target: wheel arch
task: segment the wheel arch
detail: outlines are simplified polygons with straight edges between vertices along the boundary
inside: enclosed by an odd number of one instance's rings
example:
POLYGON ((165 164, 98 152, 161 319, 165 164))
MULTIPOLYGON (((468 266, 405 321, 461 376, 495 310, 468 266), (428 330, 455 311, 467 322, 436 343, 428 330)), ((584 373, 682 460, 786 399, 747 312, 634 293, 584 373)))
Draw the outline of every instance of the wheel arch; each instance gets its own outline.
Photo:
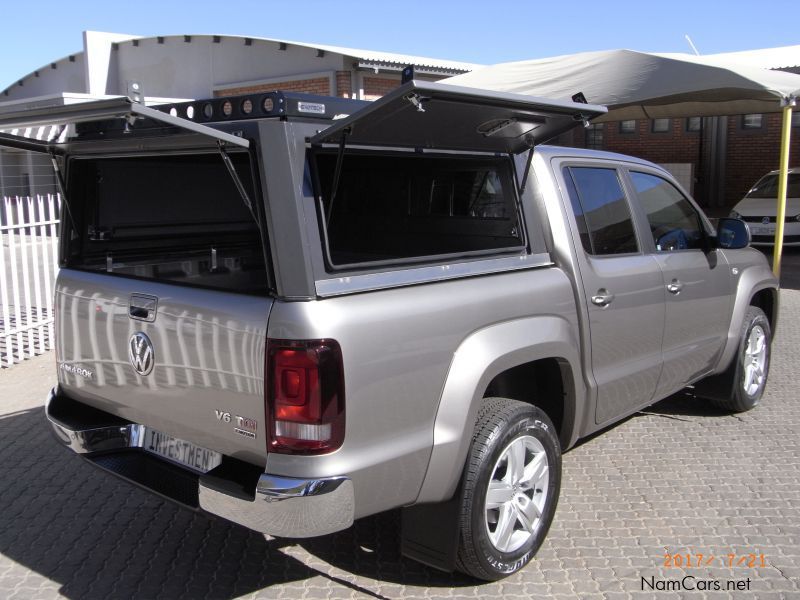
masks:
MULTIPOLYGON (((578 398, 582 397, 583 382, 575 375, 580 373, 579 340, 574 327, 561 316, 538 316, 496 324, 474 332, 463 341, 454 354, 441 396, 433 430, 433 447, 426 474, 416 503, 444 501, 452 497, 459 481, 472 437, 473 428, 480 403, 490 393, 497 393, 498 387, 513 395, 507 397, 536 404, 551 416, 547 409, 532 401, 532 393, 525 392, 522 382, 532 375, 547 377, 548 391, 556 389, 562 398, 558 429, 562 447, 567 447, 578 435, 578 398)), ((549 410, 558 412, 554 402, 549 410)))
POLYGON ((777 323, 778 309, 778 289, 767 287, 754 292, 748 305, 760 308, 765 314, 769 322, 772 335, 774 336, 777 323))
POLYGON ((757 306, 765 312, 770 323, 770 327, 774 336, 778 318, 779 308, 777 282, 771 270, 765 264, 747 268, 742 271, 738 281, 732 314, 725 346, 720 356, 715 373, 719 373, 725 371, 731 363, 736 353, 738 347, 741 325, 748 307, 757 306))

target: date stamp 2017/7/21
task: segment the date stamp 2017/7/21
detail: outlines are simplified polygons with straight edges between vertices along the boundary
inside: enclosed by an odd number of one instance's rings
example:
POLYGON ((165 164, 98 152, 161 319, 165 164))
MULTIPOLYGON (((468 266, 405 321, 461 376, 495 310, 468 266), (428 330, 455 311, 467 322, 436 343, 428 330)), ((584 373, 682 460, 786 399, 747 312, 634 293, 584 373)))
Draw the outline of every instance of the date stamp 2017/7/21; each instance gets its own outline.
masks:
POLYGON ((768 567, 767 557, 763 553, 755 551, 741 552, 700 552, 694 551, 672 552, 666 547, 661 566, 665 569, 680 569, 684 573, 678 577, 657 578, 656 576, 641 576, 641 590, 647 591, 751 591, 752 577, 732 578, 717 578, 707 575, 709 569, 716 568, 741 569, 748 570, 751 574, 755 569, 768 567), (702 569, 706 575, 698 573, 702 569))
POLYGON ((668 568, 684 568, 684 569, 720 566, 731 568, 743 567, 751 568, 767 567, 766 556, 762 553, 752 552, 742 553, 730 552, 721 554, 693 552, 671 553, 667 550, 663 556, 663 567, 668 568))

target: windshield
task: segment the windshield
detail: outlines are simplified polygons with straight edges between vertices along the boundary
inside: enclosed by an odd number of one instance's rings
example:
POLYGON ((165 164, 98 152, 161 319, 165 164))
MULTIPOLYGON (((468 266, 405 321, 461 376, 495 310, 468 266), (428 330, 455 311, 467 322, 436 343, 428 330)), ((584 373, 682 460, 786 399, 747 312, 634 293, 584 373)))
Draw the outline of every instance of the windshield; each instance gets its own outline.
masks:
MULTIPOLYGON (((769 174, 760 179, 747 194, 745 198, 761 198, 776 199, 778 195, 778 174, 769 174)), ((787 197, 800 197, 800 173, 793 173, 788 175, 787 197)))

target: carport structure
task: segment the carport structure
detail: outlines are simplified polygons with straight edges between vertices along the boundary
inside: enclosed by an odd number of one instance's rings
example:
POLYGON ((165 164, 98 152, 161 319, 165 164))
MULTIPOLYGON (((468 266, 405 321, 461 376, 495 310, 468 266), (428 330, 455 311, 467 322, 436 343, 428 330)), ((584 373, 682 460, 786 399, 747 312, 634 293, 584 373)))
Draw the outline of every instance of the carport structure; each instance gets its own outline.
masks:
POLYGON ((567 100, 580 92, 588 103, 608 105, 609 112, 597 118, 595 122, 676 117, 696 117, 778 112, 783 112, 779 186, 773 270, 779 277, 783 242, 792 111, 800 94, 800 75, 739 64, 724 57, 706 57, 683 54, 654 54, 621 49, 583 53, 540 59, 498 64, 447 79, 445 83, 567 100))

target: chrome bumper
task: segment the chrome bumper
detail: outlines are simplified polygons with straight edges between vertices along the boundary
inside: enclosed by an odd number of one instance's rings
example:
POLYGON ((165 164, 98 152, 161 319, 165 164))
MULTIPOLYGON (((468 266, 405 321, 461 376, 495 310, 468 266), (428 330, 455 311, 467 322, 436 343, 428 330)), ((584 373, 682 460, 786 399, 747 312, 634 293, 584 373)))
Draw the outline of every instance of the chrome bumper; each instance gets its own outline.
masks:
MULTIPOLYGON (((300 538, 319 536, 345 529, 352 525, 354 516, 354 494, 352 481, 346 477, 311 479, 293 478, 262 473, 257 479, 254 497, 242 497, 241 493, 236 494, 228 493, 216 478, 197 474, 198 507, 206 511, 259 532, 281 537, 300 538)), ((56 387, 49 392, 45 405, 47 417, 58 440, 73 451, 86 457, 111 453, 141 450, 144 436, 144 426, 133 423, 124 423, 109 415, 112 425, 87 422, 83 424, 72 422, 68 423, 53 414, 53 407, 59 398, 58 391, 56 387)), ((116 473, 157 493, 162 492, 143 483, 116 473)))

